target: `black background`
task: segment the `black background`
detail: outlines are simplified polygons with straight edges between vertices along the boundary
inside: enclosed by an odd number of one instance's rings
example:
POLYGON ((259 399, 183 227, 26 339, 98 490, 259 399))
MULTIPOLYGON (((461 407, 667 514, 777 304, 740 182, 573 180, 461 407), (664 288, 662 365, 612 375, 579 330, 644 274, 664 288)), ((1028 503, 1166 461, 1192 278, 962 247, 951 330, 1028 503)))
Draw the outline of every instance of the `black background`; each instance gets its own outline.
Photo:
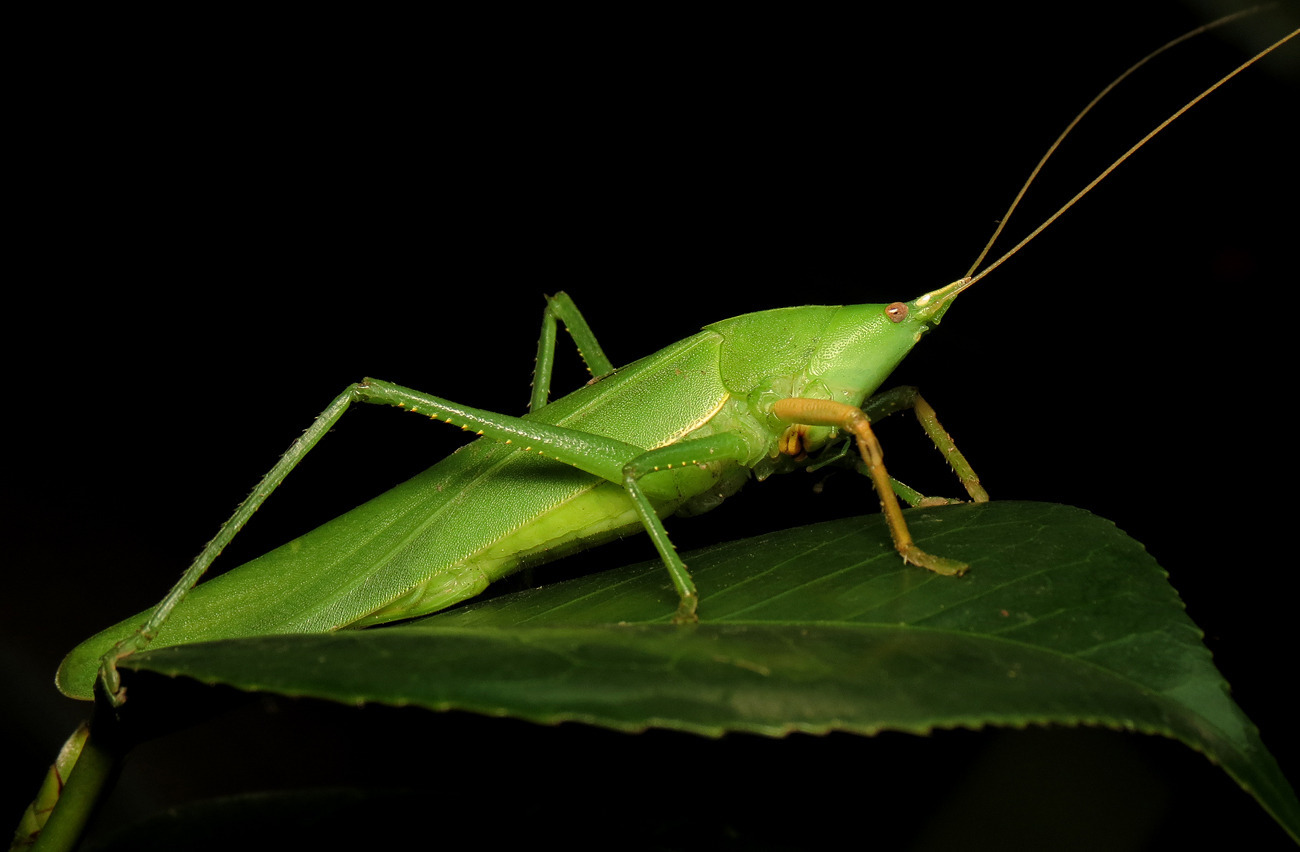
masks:
MULTIPOLYGON (((932 6, 846 18, 823 12, 695 16, 649 9, 610 17, 172 22, 157 38, 118 20, 109 39, 93 27, 41 31, 23 110, 17 263, 6 298, 9 456, 3 494, 7 549, 1 617, 4 660, 12 819, 82 708, 56 694, 49 679, 63 652, 94 629, 153 602, 277 456, 345 384, 370 374, 507 414, 524 411, 544 292, 570 291, 616 364, 643 356, 717 318, 787 304, 904 300, 963 275, 1031 165, 1074 113, 1135 58, 1203 20, 1192 4, 1158 2, 1061 8, 1015 3, 955 12, 932 6)), ((1020 255, 969 292, 894 377, 922 388, 995 497, 1073 503, 1118 522, 1165 565, 1240 702, 1292 780, 1300 763, 1289 696, 1295 563, 1285 530, 1294 484, 1289 396, 1296 243, 1294 121, 1300 62, 1295 49, 1250 72, 1182 119, 1020 255)), ((288 702, 268 716, 260 705, 229 718, 237 732, 158 740, 134 758, 113 809, 121 819, 194 796, 282 784, 294 759, 322 784, 334 768, 407 784, 406 768, 447 789, 432 836, 529 816, 540 839, 604 816, 638 823, 687 802, 688 839, 728 823, 747 841, 813 845, 836 831, 882 842, 965 846, 1154 848, 1220 829, 1255 844, 1286 844, 1267 816, 1206 760, 1177 744, 1104 732, 1002 732, 710 741, 661 732, 641 737, 448 714, 342 710, 288 702), (250 738, 282 736, 309 752, 231 755, 250 738)), ((460 439, 380 409, 352 413, 231 549, 228 566, 288 539, 435 462, 460 439)), ((1123 87, 1066 143, 1008 229, 1017 240, 1153 124, 1289 24, 1276 13, 1184 48, 1123 87)), ((682 549, 874 506, 868 487, 845 478, 815 497, 803 479, 752 486, 713 515, 669 527, 682 549)), ((927 491, 954 492, 940 460, 903 420, 881 430, 893 473, 927 491)), ((591 566, 651 557, 648 542, 632 542, 591 566)), ((562 389, 583 379, 575 368, 556 379, 562 389)))

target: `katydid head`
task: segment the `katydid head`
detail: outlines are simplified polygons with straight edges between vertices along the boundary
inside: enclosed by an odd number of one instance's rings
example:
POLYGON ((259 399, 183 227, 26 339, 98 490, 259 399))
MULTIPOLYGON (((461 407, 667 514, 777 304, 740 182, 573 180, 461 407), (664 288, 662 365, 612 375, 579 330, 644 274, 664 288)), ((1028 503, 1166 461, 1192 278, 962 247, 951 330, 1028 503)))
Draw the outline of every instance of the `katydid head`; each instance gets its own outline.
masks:
POLYGON ((939 322, 957 295, 971 285, 972 279, 963 278, 906 302, 845 306, 839 310, 825 331, 810 370, 830 393, 830 398, 858 406, 877 389, 920 339, 939 322))

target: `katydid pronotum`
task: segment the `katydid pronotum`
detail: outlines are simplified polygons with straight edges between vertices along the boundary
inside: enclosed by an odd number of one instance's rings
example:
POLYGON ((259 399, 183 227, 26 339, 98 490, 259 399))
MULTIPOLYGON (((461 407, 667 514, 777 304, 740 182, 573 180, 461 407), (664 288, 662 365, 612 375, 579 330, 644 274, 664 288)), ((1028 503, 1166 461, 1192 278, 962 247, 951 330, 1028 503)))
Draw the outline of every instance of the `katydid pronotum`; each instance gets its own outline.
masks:
MULTIPOLYGON (((451 344, 446 344, 435 341, 429 345, 429 358, 436 359, 443 357, 447 351, 447 347, 451 344)), ((608 344, 608 339, 609 333, 607 324, 601 322, 593 318, 593 324, 598 335, 608 344)), ((503 376, 493 376, 492 381, 492 385, 494 389, 508 389, 512 383, 503 376)), ((637 324, 643 324, 654 325, 657 319, 652 316, 636 318, 637 324)), ((815 299, 806 298, 804 294, 799 294, 793 298, 794 301, 815 300, 821 300, 820 295, 815 299)), ((590 308, 591 297, 582 300, 584 307, 590 308)), ((559 289, 553 288, 548 285, 532 288, 537 290, 548 289, 559 289)), ((733 310, 716 314, 722 316, 728 314, 737 312, 733 310)), ((256 404, 255 400, 250 400, 245 404, 250 407, 256 404)), ((675 300, 680 298, 680 294, 677 296, 664 296, 667 298, 671 298, 675 300)), ((945 412, 949 410, 947 406, 943 406, 940 412, 945 412)), ((527 325, 535 325, 535 320, 530 319, 527 325)), ((888 289, 892 291, 896 285, 891 284, 888 289)), ((378 369, 373 371, 382 375, 385 374, 378 369)), ((696 309, 692 306, 690 313, 696 313, 696 309)), ((707 619, 707 609, 702 612, 707 619)), ((435 390, 441 391, 441 387, 434 387, 435 390)), ((677 312, 678 308, 675 304, 673 310, 677 312)), ((1104 252, 1104 246, 1097 249, 1104 252)), ((910 290, 906 295, 914 295, 910 290)), ((448 392, 447 396, 453 396, 452 392, 448 392)), ((703 590, 704 593, 707 597, 707 590, 703 590)), ((490 401, 482 403, 483 404, 490 404, 490 401)), ((579 289, 574 286, 569 289, 579 289)), ((671 611, 671 602, 668 608, 671 611)), ((422 382, 422 384, 430 384, 427 382, 422 382)), ((750 495, 751 499, 756 495, 750 495)), ((1135 291, 1140 288, 1134 287, 1135 291)), ((877 289, 874 285, 872 289, 877 289)), ((792 300, 787 297, 787 301, 792 300)), ((181 414, 182 417, 186 415, 181 414)))

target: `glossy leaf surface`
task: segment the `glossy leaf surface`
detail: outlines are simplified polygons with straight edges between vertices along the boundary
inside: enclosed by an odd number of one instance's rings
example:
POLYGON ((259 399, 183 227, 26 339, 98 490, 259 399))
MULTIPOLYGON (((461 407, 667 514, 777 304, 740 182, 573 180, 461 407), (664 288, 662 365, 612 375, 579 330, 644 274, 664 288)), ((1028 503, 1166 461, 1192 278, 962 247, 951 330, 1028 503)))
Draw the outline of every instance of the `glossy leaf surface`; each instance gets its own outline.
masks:
POLYGON ((1096 724, 1177 738, 1216 761, 1293 833, 1300 827, 1300 804, 1250 722, 1237 707, 1166 575, 1141 546, 1106 521, 1078 509, 1048 504, 999 502, 911 512, 908 520, 922 547, 972 563, 967 576, 948 579, 900 563, 877 516, 842 520, 725 544, 686 557, 702 594, 702 624, 684 628, 668 623, 675 598, 660 563, 645 563, 478 603, 393 628, 201 644, 160 649, 129 661, 131 667, 254 690, 356 703, 373 702, 514 716, 542 723, 576 721, 630 731, 661 727, 715 736, 734 730, 777 736, 793 731, 919 732, 952 727, 1096 724))

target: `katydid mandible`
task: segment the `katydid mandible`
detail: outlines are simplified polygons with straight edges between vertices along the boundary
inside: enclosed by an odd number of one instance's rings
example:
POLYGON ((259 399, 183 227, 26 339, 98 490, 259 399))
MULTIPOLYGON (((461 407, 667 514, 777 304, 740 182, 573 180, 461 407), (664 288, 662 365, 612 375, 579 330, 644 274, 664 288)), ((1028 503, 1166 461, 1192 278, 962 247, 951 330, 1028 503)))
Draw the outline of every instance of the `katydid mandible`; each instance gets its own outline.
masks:
POLYGON ((661 524, 663 516, 706 512, 749 480, 818 463, 852 435, 886 513, 895 546, 905 561, 942 574, 961 574, 965 565, 918 549, 909 537, 897 494, 914 504, 929 502, 889 478, 869 422, 912 407, 932 440, 949 458, 972 500, 987 499, 976 477, 924 401, 910 388, 871 397, 924 334, 938 323, 958 295, 1002 262, 904 303, 792 308, 743 315, 706 326, 701 332, 625 367, 613 369, 572 301, 560 293, 547 301, 530 414, 518 418, 495 414, 380 381, 364 380, 339 395, 264 479, 141 628, 141 615, 126 620, 79 645, 60 668, 58 686, 73 697, 89 698, 101 658, 107 691, 116 693, 115 657, 157 644, 367 626, 429 613, 470 598, 508 573, 641 529, 649 532, 678 593, 675 621, 695 620, 698 594, 661 524), (353 402, 393 405, 483 436, 425 473, 307 535, 210 582, 194 587, 200 575, 262 502, 353 402), (593 376, 593 382, 566 397, 547 402, 560 322, 566 324, 593 376))

